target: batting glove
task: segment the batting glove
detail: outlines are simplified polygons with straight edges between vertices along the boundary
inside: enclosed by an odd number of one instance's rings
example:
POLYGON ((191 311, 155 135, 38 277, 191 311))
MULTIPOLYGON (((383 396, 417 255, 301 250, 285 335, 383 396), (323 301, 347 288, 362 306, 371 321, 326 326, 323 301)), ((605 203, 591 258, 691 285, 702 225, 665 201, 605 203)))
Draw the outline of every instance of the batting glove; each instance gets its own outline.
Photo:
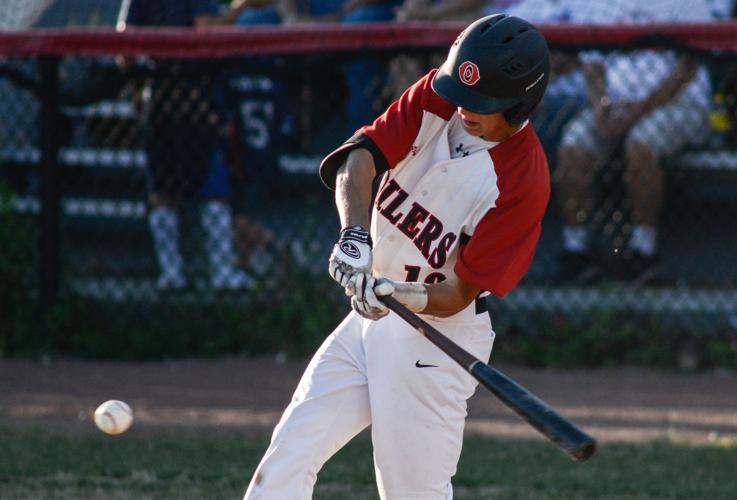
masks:
POLYGON ((372 274, 359 273, 354 276, 352 281, 353 289, 355 293, 351 298, 351 306, 358 314, 365 318, 373 320, 377 320, 387 315, 389 310, 378 297, 383 296, 392 295, 395 290, 394 283, 387 279, 381 278, 377 280, 372 274))
POLYGON ((380 319, 388 314, 388 309, 379 298, 390 295, 413 312, 421 312, 426 308, 428 300, 427 288, 423 284, 406 282, 394 282, 385 278, 376 278, 371 275, 360 273, 355 275, 351 280, 355 294, 352 297, 351 302, 352 308, 362 316, 373 320, 380 319))
POLYGON ((333 248, 329 261, 329 275, 344 287, 347 287, 352 276, 358 273, 371 273, 372 265, 372 242, 368 231, 359 226, 344 228, 341 232, 340 239, 333 248))

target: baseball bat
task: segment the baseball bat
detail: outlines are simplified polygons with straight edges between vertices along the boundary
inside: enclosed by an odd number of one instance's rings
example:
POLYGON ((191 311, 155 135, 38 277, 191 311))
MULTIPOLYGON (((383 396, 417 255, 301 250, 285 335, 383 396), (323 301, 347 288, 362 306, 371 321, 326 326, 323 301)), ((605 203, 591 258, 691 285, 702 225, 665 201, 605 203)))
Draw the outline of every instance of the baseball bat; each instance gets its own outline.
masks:
POLYGON ((465 369, 499 399, 576 461, 583 462, 592 456, 596 449, 596 440, 586 433, 568 419, 560 414, 521 385, 498 370, 483 362, 459 346, 446 336, 430 325, 391 296, 379 297, 388 308, 397 314, 465 369))

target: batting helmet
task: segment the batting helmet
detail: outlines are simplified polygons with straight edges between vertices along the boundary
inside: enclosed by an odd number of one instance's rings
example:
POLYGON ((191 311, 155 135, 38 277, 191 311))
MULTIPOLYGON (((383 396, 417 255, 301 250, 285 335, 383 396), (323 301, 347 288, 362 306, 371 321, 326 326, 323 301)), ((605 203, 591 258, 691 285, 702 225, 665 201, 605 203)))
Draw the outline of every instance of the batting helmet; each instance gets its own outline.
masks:
POLYGON ((495 14, 479 19, 467 27, 458 37, 451 47, 446 60, 436 73, 432 82, 432 88, 447 101, 475 113, 486 114, 502 112, 509 123, 515 126, 521 124, 530 114, 542 98, 548 83, 550 71, 549 51, 543 35, 530 23, 520 18, 503 14, 495 14))

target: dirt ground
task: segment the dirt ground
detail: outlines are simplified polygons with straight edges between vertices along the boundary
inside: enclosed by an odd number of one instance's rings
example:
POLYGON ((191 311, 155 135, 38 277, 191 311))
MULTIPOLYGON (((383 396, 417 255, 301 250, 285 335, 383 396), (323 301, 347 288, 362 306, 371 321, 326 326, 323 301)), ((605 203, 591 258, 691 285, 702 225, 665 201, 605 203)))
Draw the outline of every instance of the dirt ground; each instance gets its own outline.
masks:
MULTIPOLYGON (((288 401, 307 360, 225 358, 216 360, 189 360, 154 363, 89 362, 63 359, 41 363, 13 360, 0 360, 0 426, 35 425, 72 432, 94 432, 91 415, 98 404, 107 399, 120 399, 128 402, 134 410, 137 426, 153 427, 163 425, 260 427, 272 428, 288 401)), ((536 370, 512 365, 499 365, 500 369, 586 429, 600 441, 638 441, 661 438, 700 442, 727 440, 737 443, 737 374, 726 372, 683 374, 639 368, 613 368, 567 371, 536 370)), ((511 437, 537 437, 537 433, 485 390, 479 389, 469 403, 468 431, 511 437)))

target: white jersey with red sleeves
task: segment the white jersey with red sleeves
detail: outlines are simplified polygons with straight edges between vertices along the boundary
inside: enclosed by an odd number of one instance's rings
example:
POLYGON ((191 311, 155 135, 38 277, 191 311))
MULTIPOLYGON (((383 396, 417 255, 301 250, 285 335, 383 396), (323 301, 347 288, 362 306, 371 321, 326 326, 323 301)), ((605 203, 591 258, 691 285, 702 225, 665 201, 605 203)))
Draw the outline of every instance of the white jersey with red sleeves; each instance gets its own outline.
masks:
MULTIPOLYGON (((441 281, 455 273, 462 279, 484 290, 503 296, 516 285, 529 268, 541 231, 541 222, 549 199, 550 181, 547 160, 535 132, 528 122, 514 135, 499 144, 469 135, 463 128, 456 107, 440 97, 430 88, 434 69, 412 86, 372 124, 359 130, 356 135, 326 158, 321 167, 321 177, 331 188, 334 184, 335 172, 351 148, 364 147, 372 153, 378 171, 383 174, 373 208, 371 228, 375 274, 395 280, 433 283, 441 281)), ((447 320, 471 319, 474 314, 473 305, 447 320)))

